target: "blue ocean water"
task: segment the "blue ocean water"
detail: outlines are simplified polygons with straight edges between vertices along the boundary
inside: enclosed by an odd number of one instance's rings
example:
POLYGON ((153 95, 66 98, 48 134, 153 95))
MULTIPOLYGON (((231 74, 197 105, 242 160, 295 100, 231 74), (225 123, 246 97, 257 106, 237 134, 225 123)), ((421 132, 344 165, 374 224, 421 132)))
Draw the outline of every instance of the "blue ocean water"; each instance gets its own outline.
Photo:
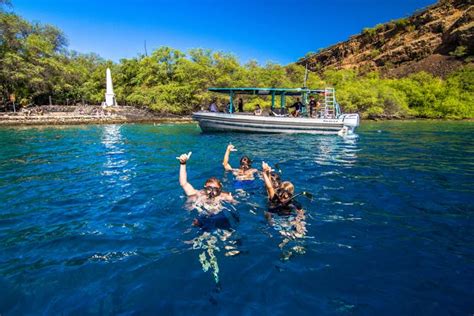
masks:
POLYGON ((470 122, 363 122, 357 137, 346 139, 335 136, 290 135, 201 134, 196 125, 113 125, 0 129, 0 314, 136 315, 151 314, 201 315, 205 314, 248 315, 470 315, 474 312, 474 124, 470 122), (240 155, 248 154, 258 168, 263 160, 279 167, 282 178, 293 182, 297 192, 304 190, 314 194, 313 202, 303 197, 298 200, 306 209, 306 235, 281 246, 285 237, 265 220, 266 198, 261 179, 243 190, 236 189, 232 175, 225 174, 221 164, 226 145, 230 142, 239 150, 231 155, 231 164, 237 166, 240 155), (197 212, 185 209, 186 199, 179 185, 177 154, 194 152, 188 164, 188 179, 198 189, 208 177, 215 176, 223 179, 225 189, 233 193, 239 203, 231 212, 237 215, 232 222, 234 231, 229 238, 215 238, 219 232, 205 233, 191 224, 197 212), (238 249, 238 255, 226 256, 228 249, 238 249), (206 263, 212 266, 205 273, 206 263))

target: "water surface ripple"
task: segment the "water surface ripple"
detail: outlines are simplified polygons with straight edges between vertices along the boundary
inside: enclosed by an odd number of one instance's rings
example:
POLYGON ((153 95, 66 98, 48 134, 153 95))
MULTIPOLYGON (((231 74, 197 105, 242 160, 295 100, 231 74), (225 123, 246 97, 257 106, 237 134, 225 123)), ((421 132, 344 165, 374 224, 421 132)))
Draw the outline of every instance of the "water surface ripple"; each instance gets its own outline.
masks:
POLYGON ((196 125, 113 125, 54 128, 0 128, 0 315, 43 314, 124 314, 225 314, 281 315, 291 313, 318 315, 468 315, 474 313, 474 205, 474 124, 467 122, 400 122, 364 123, 355 138, 348 139, 332 136, 289 135, 201 134, 196 125), (178 183, 177 154, 193 151, 189 167, 189 181, 196 187, 201 187, 207 177, 216 176, 223 179, 226 190, 233 192, 239 200, 234 238, 241 252, 239 256, 225 256, 223 251, 217 251, 220 284, 216 285, 210 273, 203 272, 199 259, 199 250, 193 249, 190 241, 201 233, 190 224, 196 214, 184 208, 185 199, 178 183), (305 190, 315 194, 314 201, 299 199, 307 211, 307 236, 300 243, 305 252, 287 258, 279 245, 283 238, 264 220, 265 194, 261 182, 245 192, 236 192, 232 176, 223 172, 221 163, 227 142, 232 142, 239 150, 231 156, 231 163, 237 166, 239 155, 249 154, 257 167, 264 161, 278 165, 284 179, 292 180, 298 191, 305 190))

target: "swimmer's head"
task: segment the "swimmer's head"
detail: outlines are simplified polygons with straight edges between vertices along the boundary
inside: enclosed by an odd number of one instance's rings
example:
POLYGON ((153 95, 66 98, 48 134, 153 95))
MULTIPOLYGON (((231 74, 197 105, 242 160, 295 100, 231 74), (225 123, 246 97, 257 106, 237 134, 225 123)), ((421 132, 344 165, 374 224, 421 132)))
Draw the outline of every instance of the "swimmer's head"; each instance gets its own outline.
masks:
POLYGON ((271 172, 270 174, 270 178, 272 185, 273 188, 275 189, 279 187, 280 187, 281 183, 281 179, 279 174, 275 172, 271 172))
POLYGON ((251 164, 252 162, 248 156, 243 156, 240 160, 240 169, 245 170, 247 170, 251 168, 251 164))
POLYGON ((276 195, 281 204, 288 204, 291 200, 293 198, 294 192, 294 187, 292 183, 288 181, 284 181, 276 191, 276 195))
POLYGON ((220 195, 222 191, 222 184, 219 179, 218 179, 214 177, 210 177, 205 183, 204 190, 208 197, 210 198, 214 198, 220 195))

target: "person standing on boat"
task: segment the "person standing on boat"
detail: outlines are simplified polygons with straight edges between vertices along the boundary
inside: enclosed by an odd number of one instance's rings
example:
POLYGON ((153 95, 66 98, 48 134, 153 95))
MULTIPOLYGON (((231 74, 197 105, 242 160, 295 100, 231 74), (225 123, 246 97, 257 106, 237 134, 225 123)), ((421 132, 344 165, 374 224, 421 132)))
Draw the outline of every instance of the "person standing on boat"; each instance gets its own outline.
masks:
POLYGON ((310 96, 309 108, 310 110, 310 117, 313 117, 313 113, 315 108, 317 108, 317 104, 315 100, 314 96, 310 96))
POLYGON ((223 166, 226 171, 232 171, 235 176, 237 180, 241 181, 254 180, 254 174, 258 172, 258 169, 252 168, 251 164, 252 162, 248 156, 243 156, 240 160, 240 166, 238 169, 234 169, 229 163, 230 152, 238 150, 230 143, 227 147, 223 160, 223 166))
POLYGON ((239 98, 238 105, 238 111, 240 112, 244 112, 243 106, 243 102, 242 98, 239 98))

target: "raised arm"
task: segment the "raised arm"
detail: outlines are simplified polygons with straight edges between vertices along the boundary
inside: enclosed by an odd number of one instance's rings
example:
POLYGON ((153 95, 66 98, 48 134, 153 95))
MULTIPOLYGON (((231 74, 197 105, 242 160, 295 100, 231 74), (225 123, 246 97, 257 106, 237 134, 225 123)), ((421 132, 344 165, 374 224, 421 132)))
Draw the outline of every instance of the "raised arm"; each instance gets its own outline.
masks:
POLYGON ((232 151, 237 151, 233 145, 231 144, 230 143, 227 147, 224 157, 223 162, 223 166, 226 171, 230 171, 233 169, 229 163, 229 158, 231 150, 232 151))
POLYGON ((195 190, 191 184, 187 181, 187 177, 186 164, 191 155, 191 151, 187 154, 183 154, 176 158, 180 161, 180 163, 179 182, 181 186, 185 192, 187 196, 191 196, 197 194, 197 190, 195 190))
POLYGON ((262 173, 264 181, 268 196, 269 199, 272 199, 275 194, 275 191, 272 185, 272 183, 270 177, 271 168, 270 167, 267 163, 263 162, 262 163, 262 173))

